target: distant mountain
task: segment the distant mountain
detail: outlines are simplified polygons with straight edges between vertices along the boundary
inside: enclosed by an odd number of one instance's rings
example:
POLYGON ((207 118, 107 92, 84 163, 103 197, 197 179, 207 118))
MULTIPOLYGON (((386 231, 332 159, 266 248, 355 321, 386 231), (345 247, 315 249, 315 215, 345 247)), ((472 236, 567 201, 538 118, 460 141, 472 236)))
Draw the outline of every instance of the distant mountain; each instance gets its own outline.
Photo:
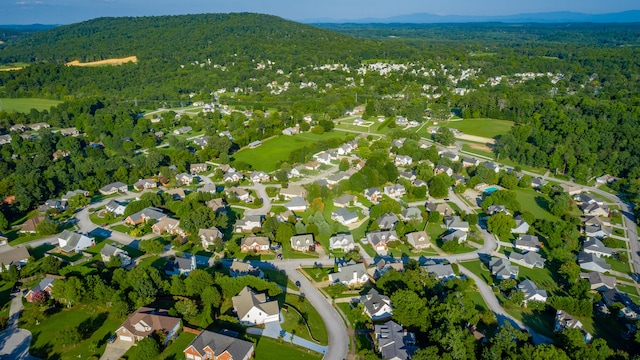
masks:
POLYGON ((59 26, 61 25, 53 24, 41 24, 19 25, 14 25, 8 24, 6 25, 0 25, 0 29, 4 29, 25 32, 32 32, 48 30, 52 28, 54 28, 59 26))
POLYGON ((493 16, 440 15, 425 13, 418 13, 382 18, 340 19, 322 18, 300 20, 304 23, 418 23, 467 23, 490 22, 515 23, 623 23, 640 22, 640 10, 632 10, 617 13, 597 14, 588 14, 576 12, 557 12, 531 13, 511 15, 493 16))

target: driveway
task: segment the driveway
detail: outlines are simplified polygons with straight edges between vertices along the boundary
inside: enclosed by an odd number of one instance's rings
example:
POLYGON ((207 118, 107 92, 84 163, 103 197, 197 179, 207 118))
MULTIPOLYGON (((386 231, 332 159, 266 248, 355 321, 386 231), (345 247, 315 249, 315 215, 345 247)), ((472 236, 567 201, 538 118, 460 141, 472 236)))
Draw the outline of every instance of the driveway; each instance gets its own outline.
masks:
POLYGON ((29 355, 29 346, 31 342, 32 334, 27 330, 18 328, 18 322, 20 314, 23 308, 22 301, 22 293, 21 292, 11 295, 13 296, 10 308, 10 313, 9 322, 6 329, 0 333, 0 359, 27 359, 25 360, 38 359, 29 355))
POLYGON ((247 333, 255 335, 264 336, 276 339, 279 339, 281 334, 283 340, 322 354, 326 354, 328 347, 321 345, 284 331, 279 322, 266 323, 264 329, 253 327, 247 329, 247 333))
POLYGON ((132 342, 123 341, 117 338, 113 343, 108 343, 105 350, 104 354, 100 358, 100 360, 118 360, 133 346, 132 342))

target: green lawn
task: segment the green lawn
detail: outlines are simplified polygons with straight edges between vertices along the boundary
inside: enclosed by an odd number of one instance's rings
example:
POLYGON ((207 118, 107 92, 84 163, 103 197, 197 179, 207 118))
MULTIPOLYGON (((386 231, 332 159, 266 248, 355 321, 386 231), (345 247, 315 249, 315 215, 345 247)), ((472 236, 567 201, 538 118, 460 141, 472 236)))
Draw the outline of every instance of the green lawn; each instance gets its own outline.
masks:
POLYGON ((553 339, 555 338, 554 327, 555 314, 553 312, 547 311, 540 312, 516 306, 505 309, 508 314, 521 321, 535 331, 535 332, 553 339))
MULTIPOLYGON (((326 328, 322 319, 317 311, 306 298, 303 298, 299 296, 287 293, 286 296, 286 303, 296 308, 302 315, 302 316, 307 322, 312 340, 324 345, 328 345, 328 336, 326 328)), ((303 334, 297 332, 298 335, 304 337, 303 334)))
MULTIPOLYGON (((168 345, 154 360, 170 360, 181 359, 185 356, 183 352, 186 348, 196 336, 195 334, 184 332, 182 332, 177 338, 171 341, 168 345)), ((132 346, 122 358, 127 359, 135 360, 136 358, 135 354, 136 348, 135 346, 132 346)))
POLYGON ((313 268, 303 268, 303 271, 313 280, 317 282, 320 282, 328 280, 328 274, 332 272, 334 268, 321 268, 315 267, 313 268))
POLYGON ((61 103, 61 101, 45 99, 33 98, 0 98, 0 110, 9 112, 12 111, 26 113, 30 112, 32 108, 34 108, 40 111, 49 109, 61 103))
POLYGON ((127 234, 130 230, 131 229, 129 226, 122 224, 118 224, 120 225, 117 225, 110 227, 111 230, 127 234))
POLYGON ((495 155, 493 152, 480 150, 472 148, 472 147, 465 143, 463 143, 462 148, 463 151, 470 153, 475 154, 493 159, 495 159, 495 155))
POLYGON ((552 294, 560 292, 561 290, 557 283, 553 278, 550 270, 546 267, 542 269, 535 268, 531 269, 521 266, 517 266, 519 267, 519 271, 518 282, 527 279, 532 281, 539 287, 546 290, 552 294))
POLYGON ((467 119, 450 121, 438 122, 438 126, 457 129, 465 134, 489 138, 494 138, 497 136, 507 134, 514 124, 513 121, 492 119, 480 119, 467 119))
POLYGON ((486 265, 479 260, 470 261, 464 262, 461 265, 485 281, 489 285, 493 285, 493 279, 489 270, 486 265))
POLYGON ((528 189, 517 188, 511 191, 516 193, 517 200, 520 204, 523 211, 531 212, 535 217, 540 219, 557 220, 556 217, 546 210, 546 208, 551 201, 549 197, 544 194, 537 192, 533 189, 527 188, 528 189))
POLYGON ((612 270, 624 273, 625 274, 630 275, 631 273, 630 267, 628 261, 628 256, 626 251, 618 251, 619 259, 615 259, 612 257, 608 257, 604 260, 611 266, 612 270))
POLYGON ((330 138, 344 138, 347 134, 339 132, 330 132, 320 135, 309 133, 305 133, 293 136, 280 136, 266 141, 260 146, 254 149, 244 149, 233 155, 235 161, 243 161, 251 165, 255 169, 270 172, 276 170, 276 166, 278 162, 288 160, 290 154, 295 151, 309 144, 322 140, 326 140, 330 138))
POLYGON ((47 318, 38 325, 30 323, 20 325, 33 333, 33 338, 30 348, 30 354, 45 359, 70 359, 86 358, 103 353, 108 339, 122 323, 123 319, 116 319, 109 315, 106 309, 99 308, 95 306, 77 306, 70 309, 63 309, 47 318), (81 341, 76 344, 67 346, 61 345, 57 339, 58 335, 67 328, 76 327, 81 324, 85 325, 88 330, 81 341), (94 344, 96 349, 91 349, 94 344))
POLYGON ((252 337, 256 339, 255 352, 254 360, 271 360, 275 358, 279 360, 303 360, 307 359, 314 360, 318 360, 322 359, 323 355, 292 344, 288 341, 284 340, 273 339, 265 337, 252 337))

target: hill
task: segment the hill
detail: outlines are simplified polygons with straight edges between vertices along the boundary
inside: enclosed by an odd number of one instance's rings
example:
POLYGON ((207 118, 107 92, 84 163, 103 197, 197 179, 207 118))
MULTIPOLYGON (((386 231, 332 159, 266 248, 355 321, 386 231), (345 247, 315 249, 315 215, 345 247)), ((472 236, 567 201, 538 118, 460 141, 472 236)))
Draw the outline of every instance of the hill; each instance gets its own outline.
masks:
POLYGON ((205 61, 209 59, 215 63, 248 59, 269 59, 273 61, 302 62, 319 61, 324 59, 343 60, 354 50, 363 48, 362 42, 349 36, 282 19, 274 16, 248 13, 229 14, 207 14, 172 16, 101 18, 39 32, 9 44, 0 53, 0 63, 15 62, 43 62, 63 64, 72 61, 89 62, 135 56, 141 61, 159 60, 167 62, 205 61))

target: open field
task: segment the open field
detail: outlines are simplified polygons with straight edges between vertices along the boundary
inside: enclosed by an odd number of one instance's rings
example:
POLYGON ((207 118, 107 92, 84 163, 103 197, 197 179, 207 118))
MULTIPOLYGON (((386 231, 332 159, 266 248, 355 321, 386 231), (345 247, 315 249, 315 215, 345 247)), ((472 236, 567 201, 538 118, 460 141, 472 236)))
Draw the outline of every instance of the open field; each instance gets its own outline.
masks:
POLYGON ((0 111, 12 111, 26 113, 30 112, 32 108, 34 108, 40 111, 49 109, 61 103, 61 101, 45 99, 33 98, 0 98, 0 111))
POLYGON ((512 121, 492 119, 484 119, 481 118, 477 119, 467 119, 444 122, 438 122, 438 126, 450 128, 454 128, 465 134, 492 139, 497 136, 507 134, 510 130, 514 123, 512 121))
POLYGON ((276 170, 277 162, 286 161, 291 153, 311 143, 332 138, 344 138, 347 134, 334 131, 318 135, 311 133, 305 133, 293 136, 280 136, 264 142, 261 146, 253 149, 246 148, 233 155, 234 161, 243 161, 251 165, 254 169, 269 172, 276 170))
POLYGON ((511 191, 516 192, 516 199, 520 204, 523 211, 531 212, 535 217, 539 219, 556 220, 557 218, 546 209, 550 206, 551 199, 546 195, 529 188, 527 189, 518 188, 511 191))
POLYGON ((265 337, 249 337, 257 340, 255 347, 255 360, 271 360, 275 357, 280 360, 318 359, 322 359, 322 354, 317 353, 292 344, 284 339, 282 340, 273 339, 265 337))
POLYGON ((115 65, 119 65, 130 62, 134 62, 134 64, 138 60, 136 56, 131 56, 123 58, 116 58, 97 61, 91 62, 82 63, 76 60, 66 63, 67 66, 94 66, 115 65))

